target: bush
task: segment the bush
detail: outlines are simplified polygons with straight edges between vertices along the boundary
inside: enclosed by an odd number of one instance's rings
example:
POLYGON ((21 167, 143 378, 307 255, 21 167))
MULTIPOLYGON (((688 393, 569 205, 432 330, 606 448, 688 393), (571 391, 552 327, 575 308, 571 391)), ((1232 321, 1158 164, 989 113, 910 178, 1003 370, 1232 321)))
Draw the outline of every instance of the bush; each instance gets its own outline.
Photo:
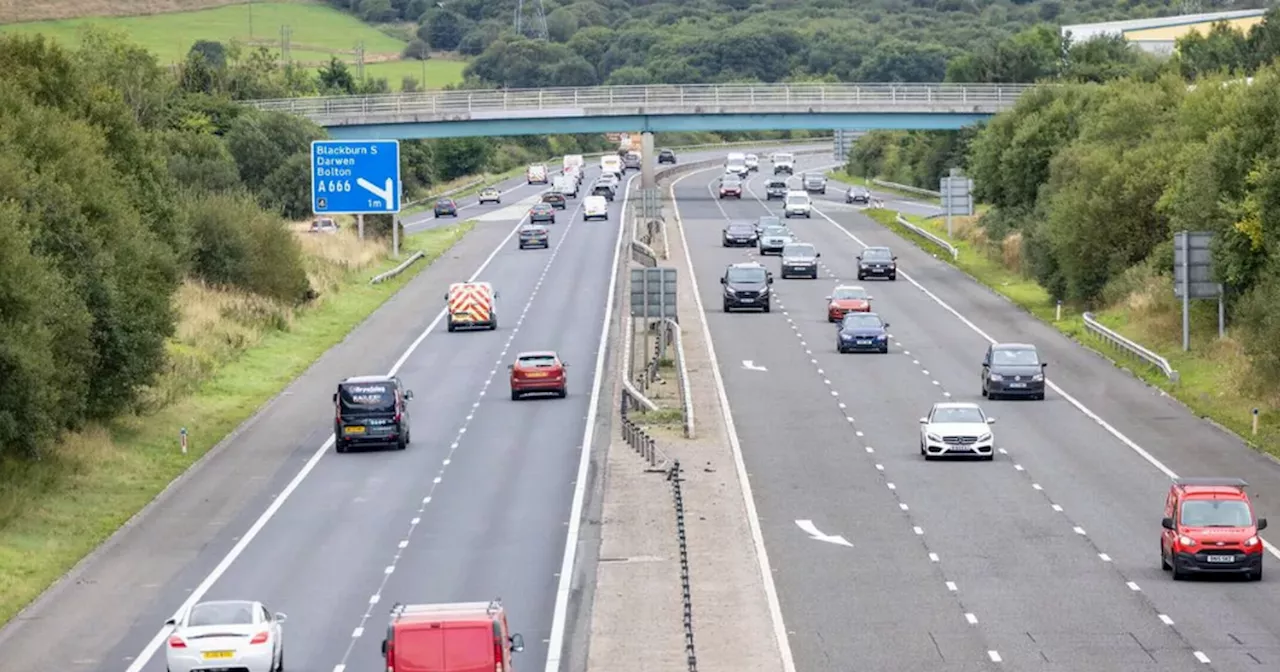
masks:
POLYGON ((406 59, 423 60, 428 60, 430 56, 430 48, 428 44, 422 40, 415 38, 406 45, 402 52, 402 57, 406 59))
POLYGON ((184 203, 192 234, 191 268, 195 275, 211 284, 237 288, 292 304, 297 304, 307 299, 311 293, 298 245, 291 232, 275 217, 263 212, 247 193, 192 194, 184 203))

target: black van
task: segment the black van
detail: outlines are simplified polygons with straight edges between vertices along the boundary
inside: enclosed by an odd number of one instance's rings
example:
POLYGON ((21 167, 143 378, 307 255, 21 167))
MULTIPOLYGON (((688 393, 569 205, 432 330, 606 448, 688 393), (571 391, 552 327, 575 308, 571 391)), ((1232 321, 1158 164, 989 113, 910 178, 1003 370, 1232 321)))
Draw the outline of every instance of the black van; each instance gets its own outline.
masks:
POLYGON ((335 407, 334 430, 335 447, 338 453, 344 453, 352 448, 368 446, 392 446, 401 451, 411 442, 409 414, 405 402, 413 398, 413 392, 406 390, 398 378, 383 376, 359 376, 345 379, 338 384, 338 389, 333 396, 335 407))

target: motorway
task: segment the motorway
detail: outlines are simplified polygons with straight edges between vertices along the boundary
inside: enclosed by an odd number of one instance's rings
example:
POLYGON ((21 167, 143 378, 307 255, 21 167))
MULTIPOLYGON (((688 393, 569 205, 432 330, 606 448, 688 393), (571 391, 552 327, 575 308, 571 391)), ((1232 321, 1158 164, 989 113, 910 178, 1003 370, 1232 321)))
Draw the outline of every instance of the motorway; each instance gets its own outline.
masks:
MULTIPOLYGON (((607 432, 596 431, 597 388, 608 334, 604 329, 620 238, 623 197, 611 205, 609 221, 582 222, 579 197, 557 215, 549 250, 518 250, 513 233, 546 186, 524 184, 523 179, 502 183, 503 204, 478 206, 473 197, 462 202, 459 220, 477 219, 477 229, 414 280, 329 353, 72 575, 0 633, 5 672, 43 672, 48 669, 144 672, 165 670, 162 623, 184 604, 201 599, 254 599, 290 616, 285 626, 289 669, 345 672, 378 669, 386 615, 394 602, 471 601, 502 597, 513 629, 525 637, 520 669, 542 668, 557 637, 573 638, 581 626, 580 593, 590 590, 590 549, 571 573, 573 594, 561 576, 568 534, 576 547, 587 478, 581 478, 594 447, 607 445, 607 432), (416 393, 410 404, 414 442, 406 451, 333 453, 331 392, 341 377, 389 371, 416 393), (509 400, 505 368, 520 350, 555 349, 571 366, 568 399, 509 400), (447 333, 439 324, 445 288, 469 276, 492 283, 500 293, 497 331, 447 333)), ((405 217, 410 231, 434 225, 429 214, 405 217)), ((682 164, 719 154, 691 152, 680 155, 682 164)), ((572 646, 565 655, 581 657, 586 647, 572 646)), ((599 169, 588 167, 586 187, 599 169)))
MULTIPOLYGON (((764 176, 753 176, 741 201, 716 199, 712 192, 719 170, 683 175, 674 187, 690 257, 754 498, 796 670, 930 671, 1025 670, 1106 672, 1280 669, 1280 579, 1173 582, 1159 567, 1160 514, 1171 476, 1241 476, 1250 481, 1260 515, 1280 515, 1280 467, 974 282, 843 203, 844 188, 832 182, 826 196, 816 196, 813 219, 789 219, 792 230, 823 253, 821 280, 780 279, 775 257, 763 262, 776 271, 772 313, 722 313, 719 279, 726 264, 757 258, 754 249, 722 248, 719 235, 726 219, 749 221, 781 206, 762 202, 764 176), (998 454, 994 462, 925 462, 918 454, 919 421, 933 402, 976 401, 993 417, 998 454), (987 402, 979 394, 981 356, 991 339, 1036 343, 1050 363, 1047 400, 987 402), (874 297, 873 309, 892 325, 890 354, 837 355, 823 299, 837 283, 863 284, 874 297), (856 282, 856 255, 867 245, 890 245, 899 257, 899 280, 856 282), (843 536, 851 547, 812 539, 796 522, 809 519, 822 534, 843 536)), ((804 158, 796 173, 830 164, 830 157, 804 158)))

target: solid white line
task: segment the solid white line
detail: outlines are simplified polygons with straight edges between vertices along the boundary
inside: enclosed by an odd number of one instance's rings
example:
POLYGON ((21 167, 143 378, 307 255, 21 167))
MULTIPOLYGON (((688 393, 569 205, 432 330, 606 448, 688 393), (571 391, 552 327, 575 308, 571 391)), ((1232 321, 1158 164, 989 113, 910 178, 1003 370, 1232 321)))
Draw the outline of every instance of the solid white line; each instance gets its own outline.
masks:
POLYGON ((679 213, 678 203, 674 197, 674 188, 682 179, 705 171, 695 171, 675 179, 671 185, 673 197, 672 202, 673 216, 679 228, 681 243, 685 253, 690 282, 704 340, 706 344, 720 407, 725 424, 737 474, 740 483, 761 577, 764 586, 775 638, 781 656, 783 672, 795 672, 796 668, 782 614, 777 592, 743 455, 727 394, 712 340, 708 321, 698 287, 692 256, 684 231, 684 225, 679 213))
MULTIPOLYGON (((202 599, 256 537, 307 477, 335 443, 331 434, 319 447, 295 476, 276 497, 262 514, 219 563, 190 594, 174 613, 175 617, 188 610, 202 599)), ((141 672, 167 639, 172 630, 171 626, 163 626, 124 672, 141 672)), ((442 309, 395 363, 387 375, 394 376, 430 333, 436 328, 446 315, 446 310, 442 309)), ((469 278, 468 282, 475 281, 506 246, 525 220, 523 216, 469 278)))
MULTIPOLYGON (((1148 463, 1172 480, 1179 478, 1178 474, 1141 446, 1120 431, 1051 380, 1046 379, 1045 384, 1075 408, 1141 457, 1148 463)), ((996 340, 962 314, 905 272, 899 270, 898 274, 927 296, 936 304, 954 316, 974 332, 990 343, 997 344, 996 340)), ((868 245, 833 219, 815 207, 812 210, 843 234, 865 249, 868 245)), ((1266 550, 1275 557, 1280 558, 1280 549, 1259 536, 1266 550)))
POLYGON ((1162 623, 1168 626, 1174 626, 1174 621, 1170 617, 1164 614, 1157 614, 1162 623))
POLYGON ((1131 581, 1126 584, 1130 590, 1136 592, 1140 592, 1141 590, 1138 584, 1131 581))
POLYGON ((554 606, 545 667, 546 672, 559 672, 564 646, 568 604, 573 580, 573 573, 580 536, 580 522, 584 505, 595 422, 599 409, 608 338, 614 308, 616 287, 625 227, 626 209, 632 183, 639 175, 629 178, 617 222, 618 230, 607 293, 605 313, 601 329, 594 371, 594 381, 590 397, 570 513, 569 524, 554 606))
POLYGON ((1200 663, 1205 664, 1209 664, 1210 660, 1207 655, 1200 651, 1194 651, 1193 654, 1200 663))

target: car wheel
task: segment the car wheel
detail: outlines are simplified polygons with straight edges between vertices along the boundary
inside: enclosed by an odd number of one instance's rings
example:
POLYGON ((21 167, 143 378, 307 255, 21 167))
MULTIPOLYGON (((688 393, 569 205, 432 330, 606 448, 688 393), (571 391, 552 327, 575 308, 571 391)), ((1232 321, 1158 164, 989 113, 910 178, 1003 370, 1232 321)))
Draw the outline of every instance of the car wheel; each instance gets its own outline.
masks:
POLYGON ((728 247, 732 247, 730 243, 727 241, 723 241, 722 244, 722 246, 728 248, 728 247))
POLYGON ((284 658, 283 651, 281 651, 277 665, 276 672, 285 672, 284 658))
POLYGON ((1186 573, 1180 570, 1176 563, 1172 563, 1171 570, 1171 575, 1173 580, 1178 581, 1184 580, 1186 577, 1186 573))
POLYGON ((1034 399, 1039 401, 1043 401, 1045 399, 1045 395, 1044 393, 1040 393, 1040 394, 1035 395, 1034 399))
POLYGON ((896 273, 888 275, 888 279, 891 281, 896 281, 896 273))
POLYGON ((406 429, 404 442, 406 444, 412 444, 411 428, 407 431, 406 429))
POLYGON ((763 306, 763 312, 766 313, 770 313, 771 311, 771 304, 766 302, 763 306))
POLYGON ((560 389, 557 394, 558 398, 562 399, 567 397, 567 387, 560 389))
POLYGON ((348 452, 349 448, 343 441, 337 440, 335 443, 336 452, 341 454, 348 452))
POLYGON ((993 461, 994 459, 994 454, 987 454, 989 455, 982 456, 982 460, 985 461, 993 461))
POLYGON ((406 449, 407 443, 403 437, 396 441, 395 450, 402 451, 406 449))
POLYGON ((857 274, 857 280, 859 281, 863 281, 865 278, 866 277, 862 274, 861 273, 857 274))
POLYGON ((889 349, 888 345, 886 345, 879 350, 880 354, 888 354, 889 350, 889 349))
POLYGON ((1164 551, 1163 544, 1161 544, 1160 553, 1161 569, 1165 571, 1170 571, 1172 568, 1171 564, 1169 563, 1164 551))
POLYGON ((805 215, 806 219, 811 219, 811 215, 810 213, 806 213, 805 215))
POLYGON ((1257 570, 1249 575, 1249 580, 1254 581, 1261 581, 1263 577, 1263 572, 1261 564, 1260 564, 1257 570))
POLYGON ((726 301, 724 302, 723 303, 723 312, 727 313, 731 313, 731 308, 730 304, 726 301))
POLYGON ((981 389, 981 396, 984 398, 988 397, 988 392, 985 386, 984 385, 981 389))
POLYGON ((450 332, 455 332, 456 330, 456 326, 452 322, 448 322, 450 323, 447 323, 447 331, 450 332))
POLYGON ((993 391, 989 390, 986 396, 990 400, 994 401, 999 399, 999 395, 993 391))
POLYGON ((522 395, 518 392, 514 390, 512 390, 510 394, 511 394, 511 400, 516 401, 520 400, 522 395))

